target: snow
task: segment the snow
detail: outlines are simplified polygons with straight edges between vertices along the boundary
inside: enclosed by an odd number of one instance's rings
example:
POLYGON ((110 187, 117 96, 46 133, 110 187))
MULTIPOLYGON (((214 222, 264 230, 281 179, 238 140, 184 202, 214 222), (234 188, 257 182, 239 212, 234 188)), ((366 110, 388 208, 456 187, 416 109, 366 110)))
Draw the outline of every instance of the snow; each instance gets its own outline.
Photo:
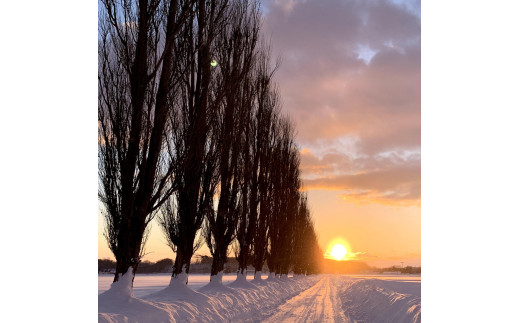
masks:
POLYGON ((125 298, 134 297, 132 287, 132 283, 134 276, 132 272, 132 267, 129 267, 126 273, 120 276, 118 281, 111 284, 110 289, 103 294, 103 299, 106 298, 112 299, 113 298, 125 298))
POLYGON ((99 295, 99 322, 219 322, 236 321, 247 322, 263 316, 276 310, 279 305, 313 285, 318 278, 313 276, 301 279, 290 282, 272 282, 265 286, 248 289, 237 289, 226 286, 214 280, 197 291, 187 290, 176 291, 171 285, 162 290, 139 299, 133 296, 125 299, 119 298, 107 300, 104 294, 99 295))
POLYGON ((210 276, 210 282, 206 285, 200 288, 199 291, 208 293, 212 294, 225 293, 233 293, 233 289, 229 287, 223 285, 222 282, 223 273, 222 271, 214 275, 210 276))
MULTIPOLYGON (((135 277, 133 291, 135 297, 140 298, 163 289, 170 284, 172 275, 167 273, 158 273, 154 274, 137 274, 135 277)), ((198 290, 210 281, 210 275, 197 273, 198 274, 189 274, 187 286, 194 290, 198 290)), ((98 295, 108 290, 113 282, 114 275, 100 274, 98 277, 98 295)), ((236 274, 224 274, 222 278, 224 284, 232 282, 236 280, 236 274)), ((267 274, 262 277, 266 278, 267 274)))
POLYGON ((267 281, 263 279, 262 278, 262 273, 260 272, 255 272, 254 277, 254 279, 250 282, 253 284, 257 286, 263 286, 267 285, 267 281))
POLYGON ((330 276, 328 275, 321 278, 318 283, 311 287, 281 306, 274 315, 264 321, 270 323, 287 322, 351 322, 341 310, 341 301, 338 297, 337 287, 342 281, 340 276, 330 276))
POLYGON ((247 278, 245 274, 238 272, 237 275, 237 277, 235 281, 227 285, 228 286, 234 288, 238 288, 247 289, 252 288, 256 288, 258 287, 254 284, 248 281, 247 282, 247 278))
POLYGON ((421 303, 420 284, 416 282, 390 281, 385 281, 377 279, 361 279, 353 282, 348 288, 344 288, 339 294, 343 302, 343 310, 356 320, 366 322, 412 322, 416 323, 421 321, 421 303))
MULTIPOLYGON (((420 276, 400 275, 399 279, 393 277, 375 276, 389 280, 374 279, 374 277, 330 275, 303 276, 263 279, 257 272, 254 279, 248 281, 244 275, 225 275, 218 273, 209 283, 195 290, 183 283, 182 279, 172 280, 168 286, 154 289, 152 293, 138 297, 128 293, 118 294, 113 294, 114 287, 99 295, 99 322, 279 322, 421 322, 421 311, 420 276)), ((195 285, 200 285, 202 276, 190 275, 188 282, 199 281, 195 285)), ((137 283, 141 275, 136 275, 137 283)), ((206 283, 210 278, 206 275, 206 283)))
POLYGON ((218 275, 214 275, 210 276, 210 283, 218 284, 222 284, 222 282, 223 272, 221 271, 216 274, 218 275))
POLYGON ((172 321, 171 315, 156 304, 139 299, 133 295, 132 286, 133 275, 131 266, 125 274, 121 276, 117 282, 112 283, 111 288, 98 296, 98 300, 99 322, 127 322, 129 317, 134 322, 144 322, 148 321, 161 322, 167 322, 172 321))
POLYGON ((182 284, 187 285, 188 281, 188 275, 186 272, 186 267, 184 264, 183 266, 180 273, 177 275, 172 277, 170 285, 174 284, 175 285, 182 284))
POLYGON ((207 300, 206 296, 190 288, 187 283, 188 281, 188 274, 186 274, 183 267, 182 272, 175 277, 171 276, 170 284, 165 288, 154 293, 144 296, 143 299, 156 301, 169 302, 178 300, 182 300, 196 303, 207 300))

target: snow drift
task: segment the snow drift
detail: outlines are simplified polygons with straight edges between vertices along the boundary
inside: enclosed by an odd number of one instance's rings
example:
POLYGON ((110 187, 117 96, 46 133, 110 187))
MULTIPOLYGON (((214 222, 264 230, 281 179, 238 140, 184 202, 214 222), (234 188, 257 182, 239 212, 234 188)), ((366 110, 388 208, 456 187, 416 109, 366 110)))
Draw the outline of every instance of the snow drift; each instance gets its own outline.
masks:
POLYGON ((203 287, 198 292, 186 287, 182 288, 176 284, 172 284, 164 289, 140 299, 136 298, 132 295, 121 297, 117 295, 105 295, 108 291, 99 296, 99 322, 196 322, 250 322, 257 321, 270 315, 279 305, 315 284, 319 277, 315 276, 285 280, 273 280, 264 285, 240 284, 235 288, 213 282, 203 287))
POLYGON ((417 323, 421 321, 421 303, 420 288, 421 284, 416 282, 387 281, 376 279, 361 279, 352 281, 350 284, 343 284, 344 288, 339 294, 343 304, 343 310, 353 321, 368 322, 393 322, 398 323, 403 322, 410 322, 417 323))
POLYGON ((137 299, 127 288, 127 284, 115 286, 99 296, 99 322, 264 322, 412 322, 416 323, 421 321, 421 310, 420 281, 395 281, 375 279, 358 278, 336 275, 317 275, 262 279, 258 276, 251 280, 240 277, 234 282, 227 284, 221 284, 221 277, 216 277, 206 285, 196 290, 191 289, 180 279, 172 280, 168 287, 137 299))

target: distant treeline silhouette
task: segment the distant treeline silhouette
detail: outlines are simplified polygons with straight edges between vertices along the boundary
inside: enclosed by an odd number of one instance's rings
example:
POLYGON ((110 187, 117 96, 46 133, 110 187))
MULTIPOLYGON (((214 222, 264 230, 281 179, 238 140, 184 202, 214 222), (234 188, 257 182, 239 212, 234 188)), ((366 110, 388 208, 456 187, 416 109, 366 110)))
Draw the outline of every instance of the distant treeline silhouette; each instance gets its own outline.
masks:
MULTIPOLYGON (((137 269, 137 274, 160 273, 172 273, 173 263, 172 259, 166 258, 156 262, 152 262, 144 260, 139 265, 137 269)), ((212 257, 203 256, 190 264, 190 273, 210 273, 211 271, 212 257)), ((112 274, 115 272, 116 262, 110 259, 98 259, 98 273, 112 274)), ((238 269, 238 260, 234 257, 229 257, 224 267, 223 272, 227 274, 232 273, 236 273, 238 269)), ((269 268, 265 264, 261 271, 266 274, 269 268)), ((249 274, 253 273, 249 270, 249 274)))
POLYGON ((321 268, 323 273, 350 274, 377 273, 388 273, 388 272, 412 274, 421 274, 421 267, 414 267, 410 266, 402 267, 395 266, 382 268, 371 266, 364 262, 351 260, 345 261, 339 261, 331 259, 324 259, 321 268))
POLYGON ((323 254, 319 247, 300 177, 300 156, 295 141, 294 127, 289 117, 281 114, 281 99, 273 77, 279 61, 272 63, 270 45, 260 34, 261 16, 260 4, 256 1, 228 0, 130 1, 102 0, 99 16, 98 117, 99 139, 98 143, 99 193, 105 224, 105 235, 116 260, 115 282, 131 267, 134 275, 138 267, 144 266, 142 259, 150 222, 156 217, 171 248, 175 253, 172 277, 180 279, 190 272, 191 258, 204 241, 212 256, 211 273, 212 279, 222 272, 229 253, 233 249, 238 262, 239 273, 243 274, 249 264, 259 273, 266 262, 273 275, 286 275, 291 270, 299 274, 316 273, 323 254))
MULTIPOLYGON (((138 268, 137 273, 171 273, 173 264, 173 260, 166 258, 155 262, 145 261, 141 261, 141 262, 138 268)), ((116 268, 116 262, 112 260, 108 259, 98 259, 98 273, 114 273, 116 268)))
POLYGON ((378 268, 374 271, 381 273, 386 272, 396 272, 410 274, 420 274, 421 272, 421 267, 405 266, 407 267, 392 266, 390 267, 382 268, 378 268))
MULTIPOLYGON (((330 259, 323 259, 323 263, 320 267, 322 273, 343 274, 357 274, 380 273, 421 274, 421 267, 414 267, 410 266, 402 267, 396 266, 381 268, 370 266, 364 262, 358 261, 338 261, 330 259)), ((173 260, 166 258, 156 262, 142 261, 137 269, 137 273, 172 273, 173 260)), ((190 270, 193 273, 211 273, 212 257, 202 256, 191 265, 190 270)), ((98 259, 98 273, 115 273, 116 262, 109 259, 98 259)), ((229 258, 224 267, 224 273, 233 273, 237 271, 239 266, 238 259, 234 257, 229 258)), ((268 271, 268 268, 265 264, 262 272, 268 271)))

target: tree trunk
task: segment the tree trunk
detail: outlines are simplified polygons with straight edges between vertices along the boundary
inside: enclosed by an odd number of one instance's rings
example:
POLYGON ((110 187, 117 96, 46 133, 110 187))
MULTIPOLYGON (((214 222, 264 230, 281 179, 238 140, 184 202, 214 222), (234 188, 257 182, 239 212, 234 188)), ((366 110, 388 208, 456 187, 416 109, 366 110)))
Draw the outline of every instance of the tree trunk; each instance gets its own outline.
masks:
MULTIPOLYGON (((183 284, 188 284, 188 280, 191 261, 191 258, 193 254, 193 251, 186 250, 183 252, 178 249, 176 255, 172 277, 172 281, 176 279, 181 279, 183 284)), ((185 248, 188 249, 190 248, 185 248)))
POLYGON ((227 259, 226 252, 227 254, 227 245, 225 249, 226 250, 221 250, 225 248, 223 248, 220 244, 220 246, 218 246, 220 250, 215 250, 215 255, 214 253, 213 258, 211 270, 211 276, 218 276, 219 273, 223 272, 224 268, 224 265, 227 259))
POLYGON ((248 262, 249 254, 249 246, 243 245, 241 245, 240 248, 238 258, 237 257, 238 263, 238 273, 244 275, 246 275, 248 262))

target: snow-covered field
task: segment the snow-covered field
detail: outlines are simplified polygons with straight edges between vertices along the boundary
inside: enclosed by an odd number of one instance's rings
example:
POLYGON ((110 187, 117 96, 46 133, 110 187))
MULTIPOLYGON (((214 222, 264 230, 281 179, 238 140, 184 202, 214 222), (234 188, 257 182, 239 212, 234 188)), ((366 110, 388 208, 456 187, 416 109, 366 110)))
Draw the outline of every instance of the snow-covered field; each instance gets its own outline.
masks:
POLYGON ((252 280, 235 282, 236 275, 223 275, 223 285, 209 283, 209 275, 189 275, 189 288, 176 286, 168 287, 170 274, 151 274, 149 275, 137 275, 134 282, 133 296, 107 297, 103 292, 109 289, 113 275, 98 275, 99 305, 99 322, 106 322, 421 322, 421 283, 420 276, 410 275, 384 275, 356 276, 325 275, 268 279, 257 281, 252 280))
MULTIPOLYGON (((134 296, 139 298, 160 290, 168 286, 170 282, 171 274, 165 273, 159 274, 139 274, 135 277, 133 290, 134 296)), ((197 290, 211 281, 209 274, 189 274, 188 286, 193 289, 197 290)), ((104 275, 98 275, 98 295, 109 289, 114 278, 114 274, 104 275)), ((232 282, 236 279, 236 274, 227 274, 223 276, 223 282, 224 284, 232 282)), ((267 275, 261 276, 265 279, 267 275)))

